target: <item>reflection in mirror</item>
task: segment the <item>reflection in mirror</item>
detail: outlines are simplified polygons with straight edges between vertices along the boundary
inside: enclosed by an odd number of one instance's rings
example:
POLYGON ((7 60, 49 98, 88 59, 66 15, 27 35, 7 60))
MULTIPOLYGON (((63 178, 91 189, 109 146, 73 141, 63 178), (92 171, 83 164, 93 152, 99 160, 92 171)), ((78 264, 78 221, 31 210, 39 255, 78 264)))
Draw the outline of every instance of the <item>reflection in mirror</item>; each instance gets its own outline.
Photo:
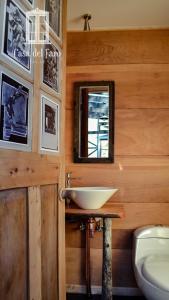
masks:
POLYGON ((108 100, 109 96, 108 87, 92 87, 86 88, 82 87, 80 90, 81 98, 80 96, 81 104, 80 102, 81 110, 80 112, 81 116, 81 136, 84 135, 85 139, 82 138, 80 148, 80 157, 86 157, 95 158, 108 157, 108 150, 109 144, 108 146, 109 132, 109 102, 108 100))
POLYGON ((75 111, 75 137, 74 160, 76 162, 113 162, 113 148, 114 116, 114 82, 102 82, 81 82, 75 83, 75 96, 76 100, 75 111))

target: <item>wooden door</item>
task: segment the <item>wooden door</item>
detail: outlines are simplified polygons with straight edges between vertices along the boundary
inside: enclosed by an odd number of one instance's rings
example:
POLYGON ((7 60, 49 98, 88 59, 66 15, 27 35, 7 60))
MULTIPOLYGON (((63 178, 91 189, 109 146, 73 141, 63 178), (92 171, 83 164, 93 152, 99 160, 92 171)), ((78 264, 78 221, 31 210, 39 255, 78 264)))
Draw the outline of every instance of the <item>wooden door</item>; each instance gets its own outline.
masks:
MULTIPOLYGON (((58 191, 64 187, 65 161, 65 144, 64 140, 65 114, 65 71, 66 59, 65 55, 66 51, 66 0, 61 0, 61 25, 62 33, 59 39, 50 28, 49 36, 50 40, 60 52, 59 75, 60 88, 59 93, 55 92, 50 86, 44 84, 42 77, 44 64, 44 57, 34 57, 33 66, 33 77, 28 76, 28 73, 11 59, 4 59, 0 54, 0 68, 10 76, 15 78, 18 82, 24 83, 31 91, 30 95, 32 100, 31 120, 32 134, 30 140, 30 147, 22 151, 18 146, 7 150, 5 146, 0 145, 0 299, 5 300, 66 300, 65 280, 65 204, 59 200, 58 191), (59 129, 57 138, 59 145, 55 152, 49 151, 40 147, 41 135, 42 119, 40 114, 41 110, 41 96, 42 94, 53 103, 58 104, 59 108, 59 129)), ((26 1, 18 0, 14 2, 26 13, 26 9, 32 10, 31 1, 26 1)), ((45 9, 46 0, 35 0, 36 6, 41 10, 45 9)), ((3 10, 5 15, 5 4, 11 1, 2 0, 0 3, 0 15, 3 10)), ((3 18, 0 18, 0 39, 3 34, 3 18)), ((1 98, 2 93, 1 76, 0 78, 0 121, 1 119, 1 98)), ((0 134, 3 127, 0 124, 0 134)), ((36 50, 40 50, 39 44, 36 50)), ((40 53, 43 53, 43 46, 40 53)))
MULTIPOLYGON (((40 300, 55 300, 64 299, 65 295, 64 266, 64 250, 59 243, 59 216, 58 187, 57 183, 51 185, 47 185, 25 188, 8 189, 0 192, 0 299, 7 300, 27 300, 31 299, 40 300), (61 278, 59 275, 59 265, 61 269, 61 278), (60 254, 60 249, 62 249, 60 254)), ((62 228, 61 234, 64 237, 64 228, 62 228)), ((64 222, 64 217, 60 215, 60 219, 64 222)), ((62 245, 63 247, 64 239, 62 245)))

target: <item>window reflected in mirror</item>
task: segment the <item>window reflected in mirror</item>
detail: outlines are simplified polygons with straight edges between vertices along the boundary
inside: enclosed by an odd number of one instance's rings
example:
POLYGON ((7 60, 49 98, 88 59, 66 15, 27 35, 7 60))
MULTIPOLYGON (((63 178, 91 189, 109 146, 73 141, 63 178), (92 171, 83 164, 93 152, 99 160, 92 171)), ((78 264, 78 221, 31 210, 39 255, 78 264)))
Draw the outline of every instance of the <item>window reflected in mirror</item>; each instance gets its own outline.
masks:
POLYGON ((108 144, 109 138, 109 92, 107 87, 91 87, 87 88, 81 88, 81 112, 80 110, 81 118, 81 136, 84 136, 81 141, 81 157, 98 158, 108 157, 109 153, 108 154, 109 142, 108 144))
POLYGON ((75 96, 76 100, 75 107, 75 129, 74 162, 113 162, 114 136, 114 82, 79 82, 75 84, 75 96))

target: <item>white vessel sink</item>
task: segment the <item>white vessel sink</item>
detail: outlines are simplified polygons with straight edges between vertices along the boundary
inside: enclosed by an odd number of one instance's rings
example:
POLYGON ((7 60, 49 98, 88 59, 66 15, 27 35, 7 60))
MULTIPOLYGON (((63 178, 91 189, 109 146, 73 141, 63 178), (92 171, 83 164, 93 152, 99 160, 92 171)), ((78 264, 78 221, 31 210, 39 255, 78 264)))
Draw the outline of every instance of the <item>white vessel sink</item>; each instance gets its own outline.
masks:
POLYGON ((64 189, 62 194, 62 198, 68 198, 74 201, 80 208, 85 209, 99 209, 119 190, 112 187, 75 187, 73 188, 66 188, 64 189))

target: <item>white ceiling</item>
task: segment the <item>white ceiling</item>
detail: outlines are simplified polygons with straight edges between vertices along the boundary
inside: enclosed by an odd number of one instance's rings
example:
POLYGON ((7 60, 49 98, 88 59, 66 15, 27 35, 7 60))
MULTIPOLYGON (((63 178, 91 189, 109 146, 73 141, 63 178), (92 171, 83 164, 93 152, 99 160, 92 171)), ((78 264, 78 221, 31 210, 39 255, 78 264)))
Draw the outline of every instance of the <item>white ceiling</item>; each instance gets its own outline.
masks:
POLYGON ((91 30, 118 29, 153 28, 169 28, 169 0, 68 0, 68 8, 67 12, 68 18, 68 22, 67 26, 69 31, 79 31, 83 30, 84 22, 82 15, 89 13, 92 15, 92 19, 90 23, 91 30))

